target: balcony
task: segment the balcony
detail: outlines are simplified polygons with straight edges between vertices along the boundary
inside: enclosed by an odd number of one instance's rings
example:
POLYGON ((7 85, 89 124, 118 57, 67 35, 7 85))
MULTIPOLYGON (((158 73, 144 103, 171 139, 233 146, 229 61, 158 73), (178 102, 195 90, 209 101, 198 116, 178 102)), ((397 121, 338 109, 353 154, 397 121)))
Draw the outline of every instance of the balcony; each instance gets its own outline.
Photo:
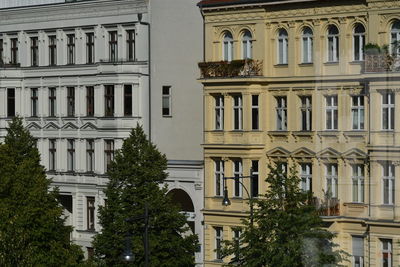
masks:
POLYGON ((236 60, 228 62, 229 61, 207 62, 202 62, 198 64, 201 71, 201 78, 222 78, 241 77, 262 76, 262 61, 258 60, 247 59, 245 60, 236 60))
POLYGON ((381 52, 377 53, 370 53, 372 54, 367 53, 365 56, 365 61, 364 72, 366 73, 387 72, 396 72, 400 71, 400 57, 398 56, 383 52, 384 53, 381 52))
POLYGON ((330 198, 320 199, 316 197, 312 198, 312 204, 316 207, 318 215, 321 216, 339 216, 340 214, 340 201, 336 198, 330 198))

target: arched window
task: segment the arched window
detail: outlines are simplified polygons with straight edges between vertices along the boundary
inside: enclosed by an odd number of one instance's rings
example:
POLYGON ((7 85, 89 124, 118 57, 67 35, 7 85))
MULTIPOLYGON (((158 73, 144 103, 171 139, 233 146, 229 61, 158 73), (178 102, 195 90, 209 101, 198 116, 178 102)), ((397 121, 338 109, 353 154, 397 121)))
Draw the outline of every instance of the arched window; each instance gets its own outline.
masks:
POLYGON ((244 31, 242 39, 242 57, 243 59, 250 58, 248 59, 252 58, 252 36, 250 32, 251 31, 245 30, 247 31, 244 31))
POLYGON ((364 56, 365 36, 365 29, 363 25, 361 24, 356 24, 353 35, 353 50, 354 48, 353 55, 353 59, 356 61, 360 61, 364 60, 364 56))
POLYGON ((337 62, 339 59, 339 32, 337 27, 333 25, 330 25, 328 28, 328 39, 327 37, 328 45, 328 62, 337 62))
POLYGON ((233 38, 231 33, 229 32, 225 32, 223 40, 223 60, 226 61, 231 61, 233 58, 233 38))
POLYGON ((278 64, 287 64, 288 62, 288 34, 286 30, 284 29, 280 29, 278 35, 278 64))
POLYGON ((308 27, 306 27, 303 29, 302 36, 302 63, 312 63, 313 59, 312 53, 313 55, 313 34, 312 30, 308 27))
POLYGON ((391 31, 391 51, 392 53, 397 55, 397 57, 400 53, 400 48, 399 50, 400 44, 400 21, 395 21, 392 26, 391 31))

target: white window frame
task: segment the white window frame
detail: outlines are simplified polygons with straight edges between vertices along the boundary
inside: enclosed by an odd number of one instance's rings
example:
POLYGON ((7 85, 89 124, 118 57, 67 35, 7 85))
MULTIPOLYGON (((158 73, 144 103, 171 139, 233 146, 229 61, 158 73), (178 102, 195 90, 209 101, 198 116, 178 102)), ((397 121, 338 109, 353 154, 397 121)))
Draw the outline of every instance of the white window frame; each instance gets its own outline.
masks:
POLYGON ((310 163, 301 163, 300 166, 300 171, 301 185, 301 189, 305 192, 311 192, 312 190, 312 164, 310 163))
POLYGON ((94 172, 95 170, 95 143, 94 139, 87 139, 86 142, 86 164, 87 172, 94 172))
POLYGON ((381 258, 381 265, 384 266, 383 263, 384 265, 383 261, 384 257, 383 258, 384 253, 387 253, 388 255, 388 266, 391 267, 393 266, 393 261, 392 244, 392 240, 390 239, 381 239, 381 247, 382 251, 381 258), (386 250, 384 247, 386 242, 387 246, 386 250))
POLYGON ((251 110, 252 119, 251 117, 252 130, 259 130, 260 128, 259 108, 259 102, 260 98, 259 95, 251 95, 252 103, 251 110), (255 122, 257 124, 255 125, 255 122), (257 101, 254 100, 256 99, 257 101))
POLYGON ((311 131, 312 129, 312 97, 310 96, 302 96, 300 97, 301 103, 301 130, 304 131, 311 131), (302 122, 305 122, 305 129, 304 127, 304 123, 302 122))
POLYGON ((395 114, 395 94, 391 92, 387 92, 382 94, 382 130, 386 130, 390 131, 394 130, 394 120, 395 119, 393 115, 392 117, 392 113, 395 114), (384 121, 384 110, 387 110, 387 117, 386 122, 387 120, 387 125, 385 128, 384 121), (384 103, 385 97, 385 95, 387 95, 388 103, 384 103), (392 111, 393 109, 393 113, 392 111))
POLYGON ((280 131, 286 131, 287 129, 287 97, 285 96, 277 96, 276 99, 276 116, 277 130, 280 131))
POLYGON ((334 25, 330 25, 328 28, 327 37, 327 61, 335 63, 339 61, 339 32, 338 28, 334 25), (331 28, 332 30, 334 26, 338 32, 337 34, 331 33, 330 32, 331 28))
POLYGON ((395 166, 390 162, 384 162, 382 165, 382 203, 385 205, 393 205, 395 200, 395 166), (388 192, 385 192, 385 182, 389 183, 388 184, 388 192), (385 201, 385 195, 387 195, 388 199, 388 200, 387 204, 385 201))
POLYGON ((325 165, 326 181, 326 191, 328 194, 329 190, 331 193, 331 197, 334 198, 338 198, 338 165, 335 163, 330 163, 325 165), (329 189, 329 188, 331 188, 331 192, 329 189))
POLYGON ((232 109, 233 107, 233 130, 243 130, 243 100, 242 95, 233 95, 232 98, 233 102, 232 105, 233 103, 232 109))
POLYGON ((396 21, 392 24, 391 28, 390 53, 392 54, 396 54, 394 55, 399 56, 400 52, 400 46, 398 46, 398 50, 397 51, 393 51, 393 46, 394 42, 400 42, 400 21, 396 21))
POLYGON ((352 267, 364 267, 364 252, 362 256, 360 255, 354 255, 355 251, 354 250, 354 244, 355 238, 363 240, 362 241, 362 248, 364 245, 364 238, 360 236, 352 236, 352 243, 353 248, 352 255, 352 267), (356 257, 358 257, 361 263, 356 265, 356 257))
POLYGON ((325 96, 326 106, 326 110, 325 114, 326 118, 326 130, 338 130, 338 97, 337 95, 334 95, 330 96, 325 96), (331 121, 330 122, 328 118, 328 114, 332 115, 330 117, 331 121), (336 120, 337 125, 335 125, 335 118, 336 120))
POLYGON ((75 140, 73 139, 67 139, 67 171, 72 172, 76 171, 75 170, 76 150, 75 140))
POLYGON ((302 36, 302 63, 305 64, 313 63, 313 32, 310 27, 306 27, 303 29, 302 36), (306 31, 310 30, 309 31, 309 32, 306 31))
POLYGON ((278 33, 277 50, 278 51, 277 56, 277 60, 278 64, 284 65, 288 64, 288 32, 284 29, 280 29, 278 33))
POLYGON ((224 184, 223 185, 224 169, 224 161, 222 160, 214 160, 214 180, 215 192, 215 196, 223 196, 224 184))
POLYGON ((165 117, 171 117, 172 115, 172 87, 167 85, 163 85, 165 86, 162 86, 162 116, 165 117), (166 109, 168 110, 168 114, 164 114, 164 110, 166 109), (168 94, 165 94, 164 90, 167 89, 168 89, 168 94))
POLYGON ((223 130, 224 128, 224 97, 223 95, 219 95, 214 97, 215 103, 215 130, 223 130))
POLYGON ((355 203, 364 203, 364 198, 365 182, 364 165, 360 164, 353 164, 355 165, 351 165, 352 169, 352 177, 351 175, 352 183, 352 201, 355 203))
MULTIPOLYGON (((241 182, 241 178, 237 178, 237 181, 235 178, 233 181, 233 197, 243 198, 243 190, 241 182)), ((243 167, 242 160, 234 160, 233 163, 233 176, 236 177, 242 177, 243 175, 243 167)))
POLYGON ((352 105, 351 110, 352 116, 352 130, 364 130, 365 126, 365 100, 363 95, 358 95, 356 96, 351 96, 351 101, 352 105), (354 102, 356 102, 356 105, 354 105, 354 102), (356 101, 353 100, 357 99, 356 100, 356 101))
POLYGON ((234 49, 233 38, 232 34, 228 31, 224 33, 223 41, 222 52, 223 60, 229 62, 233 60, 233 51, 234 49))
POLYGON ((365 36, 365 26, 359 23, 355 25, 353 32, 353 60, 356 61, 362 61, 364 60, 364 56, 365 36), (364 31, 362 32, 356 32, 357 27, 359 27, 359 26, 363 27, 364 31), (358 39, 358 48, 356 42, 358 39), (358 59, 357 56, 356 51, 357 53, 358 51, 358 59))
POLYGON ((253 55, 252 54, 252 50, 253 46, 252 41, 253 43, 251 31, 246 30, 243 32, 242 41, 242 59, 251 59, 253 55))

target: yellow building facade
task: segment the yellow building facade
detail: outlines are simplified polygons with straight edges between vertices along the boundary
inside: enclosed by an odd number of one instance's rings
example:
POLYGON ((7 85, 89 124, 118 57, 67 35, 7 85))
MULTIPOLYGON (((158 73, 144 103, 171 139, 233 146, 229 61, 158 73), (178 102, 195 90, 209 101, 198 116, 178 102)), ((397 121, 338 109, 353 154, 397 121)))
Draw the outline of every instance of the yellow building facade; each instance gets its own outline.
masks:
POLYGON ((400 260, 400 117, 397 113, 400 109, 400 74, 397 56, 388 57, 372 47, 368 50, 364 49, 365 44, 388 45, 389 52, 398 53, 395 41, 400 40, 400 2, 391 0, 339 1, 270 1, 204 0, 198 4, 204 17, 205 61, 199 64, 204 92, 204 152, 205 162, 204 253, 206 266, 221 266, 223 262, 216 250, 222 240, 232 239, 237 233, 232 229, 241 223, 242 218, 249 215, 249 210, 246 191, 233 180, 226 180, 231 206, 222 206, 223 177, 248 176, 251 167, 259 179, 251 185, 248 179, 242 179, 245 186, 253 195, 264 194, 266 187, 265 180, 268 162, 284 161, 288 167, 296 166, 302 179, 301 188, 314 191, 317 203, 324 203, 326 196, 324 192, 329 192, 330 207, 321 213, 330 231, 337 234, 335 241, 351 255, 345 264, 349 266, 399 266, 400 260))

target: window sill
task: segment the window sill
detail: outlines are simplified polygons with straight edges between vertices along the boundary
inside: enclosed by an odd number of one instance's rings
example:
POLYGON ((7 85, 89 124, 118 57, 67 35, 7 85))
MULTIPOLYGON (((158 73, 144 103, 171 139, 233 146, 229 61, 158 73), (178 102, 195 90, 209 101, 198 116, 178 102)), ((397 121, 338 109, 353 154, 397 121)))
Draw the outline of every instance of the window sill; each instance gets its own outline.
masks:
POLYGON ((318 135, 326 137, 330 136, 334 136, 336 137, 341 133, 337 130, 325 130, 323 131, 318 131, 318 135))
POLYGON ((275 64, 274 67, 279 68, 287 68, 288 66, 288 64, 286 63, 284 64, 275 64))
POLYGON ((351 65, 359 65, 364 64, 364 60, 360 60, 362 61, 352 61, 348 63, 351 65))
POLYGON ((162 115, 163 118, 172 118, 174 116, 170 115, 162 115))
POLYGON ((310 136, 314 134, 314 131, 310 130, 311 131, 293 131, 292 133, 293 135, 304 136, 310 136))
POLYGON ((324 65, 329 66, 339 65, 339 61, 334 61, 330 62, 325 62, 324 65))
POLYGON ((300 67, 311 67, 315 64, 312 62, 308 63, 301 63, 297 65, 300 67))
POLYGON ((289 131, 285 130, 278 130, 274 131, 269 131, 268 134, 270 135, 285 136, 289 135, 289 131))

